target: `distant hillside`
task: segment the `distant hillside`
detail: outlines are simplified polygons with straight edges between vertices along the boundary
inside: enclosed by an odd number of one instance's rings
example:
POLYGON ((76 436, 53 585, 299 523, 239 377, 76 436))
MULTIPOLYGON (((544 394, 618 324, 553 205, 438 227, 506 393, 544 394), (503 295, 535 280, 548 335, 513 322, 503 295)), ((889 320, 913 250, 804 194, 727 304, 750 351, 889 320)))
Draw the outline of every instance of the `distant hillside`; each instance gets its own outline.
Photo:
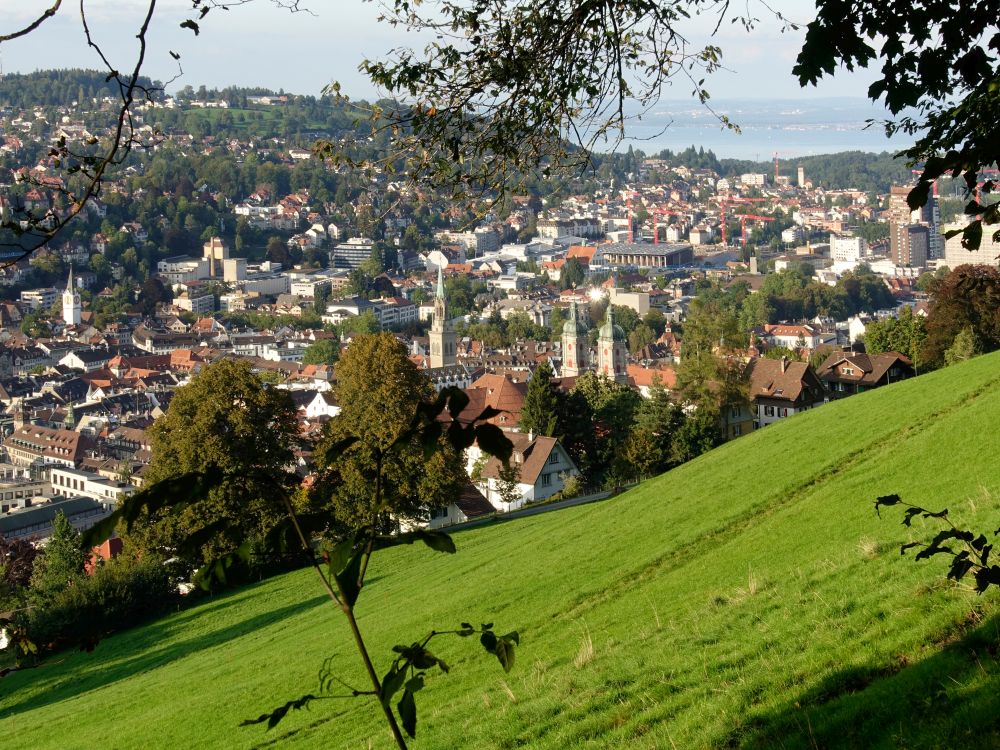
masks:
MULTIPOLYGON (((459 554, 445 557, 417 547, 394 550, 380 558, 358 608, 378 664, 385 669, 390 646, 468 620, 522 632, 517 666, 508 676, 466 640, 443 641, 436 650, 452 667, 450 675, 432 675, 419 695, 418 748, 996 747, 1000 743, 997 645, 1000 622, 995 594, 982 597, 944 580, 944 562, 917 563, 899 555, 898 542, 931 534, 932 526, 904 530, 894 513, 873 514, 873 498, 892 491, 931 507, 946 506, 962 521, 987 530, 1000 526, 1000 476, 995 436, 1000 417, 1000 353, 810 411, 719 448, 620 497, 601 503, 455 534, 459 554)), ((376 710, 361 700, 319 702, 269 732, 237 724, 316 688, 316 671, 329 655, 347 684, 365 686, 346 626, 305 571, 231 593, 101 644, 92 655, 71 653, 0 681, 0 732, 10 748, 131 747, 391 747, 376 710)))
MULTIPOLYGON (((120 91, 116 82, 107 80, 107 72, 92 70, 69 69, 40 71, 26 74, 8 73, 0 77, 0 107, 11 107, 15 109, 28 109, 38 106, 67 106, 73 102, 87 101, 107 97, 120 98, 120 91)), ((140 84, 150 89, 162 86, 145 77, 139 77, 140 84)))

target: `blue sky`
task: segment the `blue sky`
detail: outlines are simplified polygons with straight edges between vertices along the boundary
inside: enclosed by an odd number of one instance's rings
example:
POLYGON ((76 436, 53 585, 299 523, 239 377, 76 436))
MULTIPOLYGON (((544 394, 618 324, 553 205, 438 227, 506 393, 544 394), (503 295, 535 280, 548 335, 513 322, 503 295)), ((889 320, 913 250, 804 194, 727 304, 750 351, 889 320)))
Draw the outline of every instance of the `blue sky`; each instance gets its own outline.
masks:
MULTIPOLYGON (((363 58, 377 58, 393 47, 420 41, 377 21, 378 4, 359 0, 305 0, 313 14, 287 12, 263 0, 225 10, 213 10, 202 22, 202 33, 197 37, 177 24, 190 15, 190 0, 159 0, 145 73, 164 81, 178 71, 167 51, 180 52, 184 75, 174 86, 258 85, 297 93, 316 94, 333 79, 342 82, 344 92, 356 99, 373 95, 373 89, 356 68, 363 58)), ((790 72, 803 36, 802 32, 781 33, 778 22, 768 20, 749 36, 740 28, 725 24, 716 38, 729 70, 716 73, 708 85, 715 101, 722 103, 729 99, 812 99, 835 96, 863 96, 872 75, 843 73, 815 88, 801 89, 790 72)), ((101 67, 99 59, 86 47, 75 2, 65 3, 59 14, 31 36, 0 45, 3 71, 22 72, 55 67, 101 67)), ((133 64, 135 44, 134 35, 145 4, 137 0, 87 0, 92 30, 115 64, 127 69, 133 64)), ((7 32, 24 22, 36 8, 48 6, 52 0, 0 0, 0 31, 7 32)), ((812 18, 812 3, 792 0, 769 3, 796 21, 806 22, 812 18)), ((666 99, 686 99, 691 86, 681 84, 663 94, 666 99)), ((691 36, 707 39, 708 22, 694 21, 691 36)), ((764 19, 765 9, 758 4, 755 15, 764 19)))

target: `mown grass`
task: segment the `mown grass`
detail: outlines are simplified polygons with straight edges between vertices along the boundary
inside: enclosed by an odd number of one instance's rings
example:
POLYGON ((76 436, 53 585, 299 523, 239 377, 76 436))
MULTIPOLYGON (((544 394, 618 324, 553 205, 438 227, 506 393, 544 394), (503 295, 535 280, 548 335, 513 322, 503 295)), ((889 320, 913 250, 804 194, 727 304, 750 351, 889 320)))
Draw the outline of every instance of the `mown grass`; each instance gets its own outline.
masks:
MULTIPOLYGON (((931 747, 1000 744, 997 646, 1000 632, 995 594, 981 596, 944 580, 945 562, 917 563, 899 556, 898 543, 930 534, 932 526, 901 527, 894 512, 879 520, 872 511, 875 496, 894 492, 921 504, 951 508, 956 519, 987 530, 997 527, 1000 488, 995 427, 1000 420, 1000 356, 995 355, 815 410, 727 445, 613 500, 457 533, 455 557, 402 547, 378 557, 359 606, 361 624, 383 669, 391 646, 469 620, 521 631, 517 666, 508 676, 470 640, 443 640, 436 650, 453 666, 450 675, 432 675, 418 699, 418 736, 413 748, 931 747)), ((271 732, 238 723, 315 689, 317 670, 329 655, 345 682, 364 689, 364 676, 345 624, 304 571, 239 590, 103 642, 93 654, 65 654, 0 682, 0 728, 7 747, 392 747, 377 711, 366 699, 324 701, 291 716, 271 732)))

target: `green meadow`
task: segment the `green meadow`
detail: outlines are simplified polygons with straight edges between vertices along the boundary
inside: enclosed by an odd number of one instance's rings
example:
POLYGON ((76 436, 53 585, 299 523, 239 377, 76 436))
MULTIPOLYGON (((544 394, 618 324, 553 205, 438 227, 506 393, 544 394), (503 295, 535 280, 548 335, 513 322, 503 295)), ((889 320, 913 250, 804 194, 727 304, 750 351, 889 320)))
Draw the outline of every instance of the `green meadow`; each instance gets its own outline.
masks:
MULTIPOLYGON (((508 675, 473 639, 437 638, 431 647, 452 666, 449 674, 433 673, 417 697, 418 726, 411 748, 803 748, 1000 746, 1000 619, 994 591, 978 597, 968 585, 948 582, 945 558, 919 563, 898 553, 901 541, 930 537, 938 527, 920 522, 905 530, 896 508, 874 514, 874 497, 895 492, 920 505, 950 508, 955 522, 990 531, 1000 525, 1000 354, 828 405, 749 435, 608 501, 454 533, 458 554, 441 555, 421 546, 392 549, 376 557, 359 604, 360 622, 380 671, 388 668, 391 646, 464 622, 494 622, 497 632, 520 631, 517 664, 508 675)), ((310 571, 300 571, 227 593, 148 625, 107 639, 92 653, 58 653, 40 667, 0 679, 0 732, 6 748, 391 748, 392 742, 377 708, 369 698, 323 700, 290 715, 272 731, 238 724, 317 688, 317 672, 328 656, 344 683, 365 690, 364 673, 342 616, 328 603, 310 571)))

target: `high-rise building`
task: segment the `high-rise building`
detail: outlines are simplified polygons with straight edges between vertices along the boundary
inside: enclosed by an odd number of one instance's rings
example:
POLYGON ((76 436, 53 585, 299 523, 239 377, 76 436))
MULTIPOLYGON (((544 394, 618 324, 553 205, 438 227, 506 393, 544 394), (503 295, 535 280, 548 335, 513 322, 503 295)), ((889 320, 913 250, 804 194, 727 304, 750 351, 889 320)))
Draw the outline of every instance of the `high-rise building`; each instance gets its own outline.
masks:
MULTIPOLYGON (((959 234, 945 240, 944 262, 951 270, 965 264, 1000 266, 1000 241, 993 241, 993 234, 1000 229, 999 225, 984 225, 980 247, 974 251, 968 250, 961 245, 962 235, 959 234)), ((967 220, 945 225, 944 230, 962 230, 967 224, 967 220)))
POLYGON ((209 272, 209 278, 222 278, 224 275, 224 261, 229 258, 229 251, 220 238, 213 237, 203 244, 203 257, 208 260, 209 272))
POLYGON ((439 368, 456 364, 457 344, 457 336, 447 316, 447 304, 443 281, 442 269, 439 265, 437 286, 432 323, 429 333, 430 355, 430 368, 439 368))
POLYGON ((894 224, 890 223, 890 247, 891 259, 895 266, 918 267, 923 267, 927 265, 930 244, 929 239, 931 232, 929 227, 924 224, 894 224))
MULTIPOLYGON (((931 194, 923 206, 913 209, 908 206, 907 197, 912 188, 905 186, 892 186, 890 191, 888 213, 890 228, 890 255, 895 265, 918 265, 914 263, 907 263, 904 259, 914 257, 914 253, 908 248, 898 243, 905 242, 911 234, 902 228, 908 225, 920 225, 927 228, 926 241, 927 247, 925 260, 943 257, 944 245, 940 229, 940 211, 937 196, 931 194)), ((923 238, 922 233, 916 233, 919 237, 923 238)))
POLYGON ((805 168, 801 165, 797 167, 797 183, 798 187, 805 187, 805 168))

